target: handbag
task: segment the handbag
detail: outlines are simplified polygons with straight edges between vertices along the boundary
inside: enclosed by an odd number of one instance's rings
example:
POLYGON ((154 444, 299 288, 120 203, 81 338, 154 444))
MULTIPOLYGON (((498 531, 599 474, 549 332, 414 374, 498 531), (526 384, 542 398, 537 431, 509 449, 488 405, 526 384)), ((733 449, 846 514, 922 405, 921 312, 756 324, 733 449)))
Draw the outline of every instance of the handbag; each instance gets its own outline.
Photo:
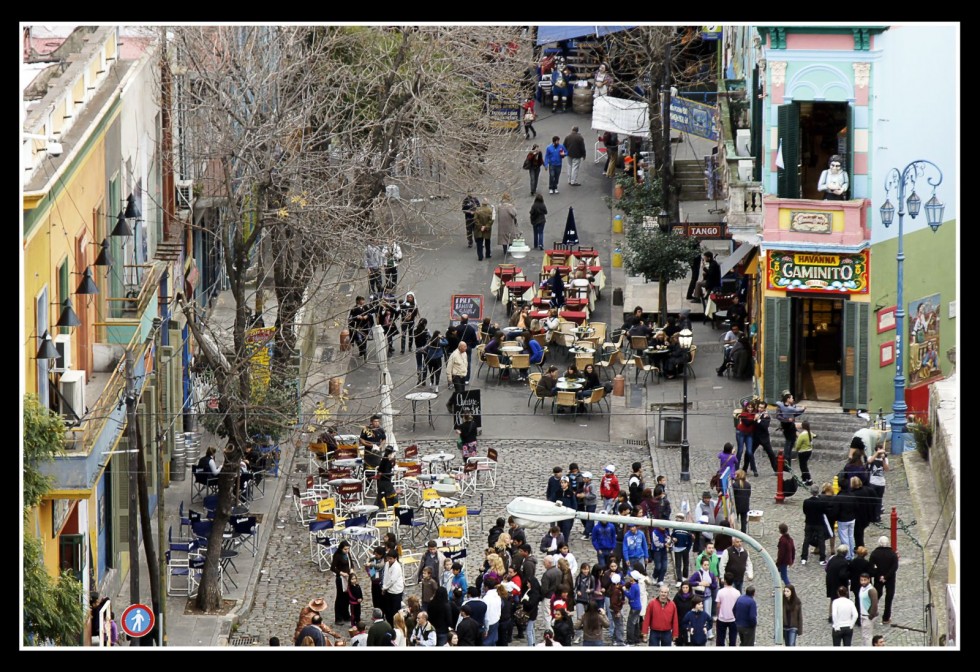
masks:
POLYGON ((533 122, 534 121, 536 117, 534 113, 532 112, 526 112, 524 116, 524 119, 525 123, 533 122))

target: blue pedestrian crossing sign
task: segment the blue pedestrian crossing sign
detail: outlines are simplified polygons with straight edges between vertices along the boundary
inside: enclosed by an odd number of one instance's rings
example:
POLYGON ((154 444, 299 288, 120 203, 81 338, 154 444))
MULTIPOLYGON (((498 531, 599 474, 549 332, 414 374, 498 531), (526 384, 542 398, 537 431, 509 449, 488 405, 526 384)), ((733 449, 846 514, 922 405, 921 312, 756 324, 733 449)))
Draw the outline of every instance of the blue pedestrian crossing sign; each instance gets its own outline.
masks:
POLYGON ((136 603, 126 608, 122 614, 121 621, 122 628, 127 635, 134 638, 139 638, 145 636, 153 629, 155 622, 155 618, 151 608, 143 604, 136 603))

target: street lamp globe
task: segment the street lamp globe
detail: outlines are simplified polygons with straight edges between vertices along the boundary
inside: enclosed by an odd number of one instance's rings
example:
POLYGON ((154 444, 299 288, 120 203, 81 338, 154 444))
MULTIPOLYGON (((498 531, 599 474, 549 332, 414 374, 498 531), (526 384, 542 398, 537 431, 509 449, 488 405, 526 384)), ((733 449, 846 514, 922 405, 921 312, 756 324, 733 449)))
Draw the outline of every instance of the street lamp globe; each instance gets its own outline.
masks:
POLYGON ((693 341, 693 332, 689 329, 686 328, 678 332, 678 338, 680 346, 685 349, 690 349, 693 341))
POLYGON ((880 208, 881 221, 886 228, 892 224, 895 211, 894 207, 887 198, 885 202, 880 208))
POLYGON ((911 218, 915 219, 918 214, 919 214, 921 206, 921 200, 913 190, 912 194, 909 197, 906 202, 909 214, 911 218))
POLYGON ((937 197, 934 194, 931 199, 925 204, 927 222, 934 232, 937 231, 943 220, 942 219, 945 205, 939 201, 937 197))

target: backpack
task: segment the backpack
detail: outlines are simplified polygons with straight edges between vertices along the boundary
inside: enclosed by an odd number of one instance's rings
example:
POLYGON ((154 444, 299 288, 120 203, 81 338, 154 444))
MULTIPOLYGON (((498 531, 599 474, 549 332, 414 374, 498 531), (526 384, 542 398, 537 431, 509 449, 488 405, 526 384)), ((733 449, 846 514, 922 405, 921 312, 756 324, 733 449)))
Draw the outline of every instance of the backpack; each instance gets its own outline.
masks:
POLYGON ((533 166, 532 162, 533 160, 533 153, 529 153, 526 157, 523 163, 522 168, 525 170, 530 170, 533 166))

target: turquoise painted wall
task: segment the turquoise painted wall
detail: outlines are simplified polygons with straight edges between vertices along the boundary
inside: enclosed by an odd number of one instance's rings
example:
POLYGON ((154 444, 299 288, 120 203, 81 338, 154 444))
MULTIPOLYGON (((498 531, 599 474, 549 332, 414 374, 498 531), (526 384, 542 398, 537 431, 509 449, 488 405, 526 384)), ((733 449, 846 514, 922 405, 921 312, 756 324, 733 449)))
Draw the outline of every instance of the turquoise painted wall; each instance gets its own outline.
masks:
MULTIPOLYGON (((949 317, 949 302, 957 300, 957 221, 946 221, 935 234, 927 227, 904 235, 904 263, 905 343, 910 329, 909 302, 940 293, 939 361, 944 375, 948 375, 953 367, 946 357, 947 350, 957 344, 957 319, 949 317)), ((890 307, 896 304, 897 292, 897 237, 871 246, 871 309, 879 306, 890 307)), ((895 365, 879 367, 878 354, 881 344, 895 339, 896 329, 877 334, 877 316, 872 312, 870 338, 872 356, 869 362, 869 409, 876 412, 879 407, 888 413, 894 400, 895 365)), ((905 351, 904 376, 908 379, 910 365, 907 346, 905 351)), ((897 229, 897 218, 888 231, 897 229)), ((924 219, 924 212, 916 220, 924 219)), ((911 219, 906 214, 905 224, 911 219)), ((884 228, 879 222, 876 227, 884 228)))

